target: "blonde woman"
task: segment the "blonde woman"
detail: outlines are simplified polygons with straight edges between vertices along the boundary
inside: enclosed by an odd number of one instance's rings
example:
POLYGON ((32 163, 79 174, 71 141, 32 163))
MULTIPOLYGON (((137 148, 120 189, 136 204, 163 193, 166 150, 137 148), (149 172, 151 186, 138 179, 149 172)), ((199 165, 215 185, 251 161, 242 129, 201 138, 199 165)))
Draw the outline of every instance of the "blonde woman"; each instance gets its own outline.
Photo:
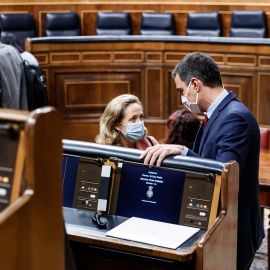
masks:
POLYGON ((96 139, 96 143, 111 145, 116 145, 131 148, 135 148, 144 150, 148 147, 158 144, 158 143, 153 136, 147 136, 147 130, 144 125, 143 116, 143 107, 140 101, 136 96, 129 94, 125 94, 116 97, 108 103, 102 116, 100 119, 100 132, 96 139))

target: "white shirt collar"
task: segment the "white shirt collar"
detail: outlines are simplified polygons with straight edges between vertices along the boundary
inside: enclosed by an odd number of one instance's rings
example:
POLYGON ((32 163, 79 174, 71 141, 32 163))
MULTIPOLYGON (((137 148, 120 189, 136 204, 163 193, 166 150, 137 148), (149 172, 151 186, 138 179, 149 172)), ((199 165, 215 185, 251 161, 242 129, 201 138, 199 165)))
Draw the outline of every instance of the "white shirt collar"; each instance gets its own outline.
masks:
POLYGON ((217 107, 228 94, 228 90, 227 92, 224 88, 223 90, 220 94, 214 101, 210 106, 207 111, 206 113, 208 118, 209 119, 214 111, 217 107))

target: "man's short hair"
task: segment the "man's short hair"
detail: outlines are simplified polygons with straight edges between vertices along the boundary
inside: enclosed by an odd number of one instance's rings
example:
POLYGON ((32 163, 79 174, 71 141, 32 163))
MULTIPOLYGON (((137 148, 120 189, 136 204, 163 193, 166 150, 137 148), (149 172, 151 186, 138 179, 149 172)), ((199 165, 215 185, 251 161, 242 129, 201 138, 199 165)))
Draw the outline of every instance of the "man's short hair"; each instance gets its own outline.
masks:
POLYGON ((178 63, 172 72, 172 77, 175 79, 176 74, 178 74, 181 80, 185 82, 186 85, 188 85, 192 77, 196 78, 202 81, 204 85, 211 88, 218 87, 223 87, 222 81, 219 69, 215 61, 211 57, 206 54, 199 52, 195 52, 187 55, 178 63))

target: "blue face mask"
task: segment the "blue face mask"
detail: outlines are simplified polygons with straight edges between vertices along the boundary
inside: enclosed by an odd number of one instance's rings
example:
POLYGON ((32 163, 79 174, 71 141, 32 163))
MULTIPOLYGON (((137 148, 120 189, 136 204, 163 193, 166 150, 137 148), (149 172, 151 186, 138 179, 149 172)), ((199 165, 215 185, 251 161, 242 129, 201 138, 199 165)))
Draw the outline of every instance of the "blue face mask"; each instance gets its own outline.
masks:
POLYGON ((132 124, 126 124, 126 125, 119 123, 122 125, 126 127, 126 133, 123 133, 120 129, 120 131, 126 139, 130 142, 134 142, 142 139, 144 135, 145 132, 144 123, 142 120, 141 122, 132 124))

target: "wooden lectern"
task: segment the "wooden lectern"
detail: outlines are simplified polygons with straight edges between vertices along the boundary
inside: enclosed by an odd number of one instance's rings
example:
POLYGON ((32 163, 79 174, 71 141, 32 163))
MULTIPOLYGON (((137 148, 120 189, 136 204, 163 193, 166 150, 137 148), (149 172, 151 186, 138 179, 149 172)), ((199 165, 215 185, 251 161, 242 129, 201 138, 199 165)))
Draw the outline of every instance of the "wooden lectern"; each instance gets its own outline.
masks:
POLYGON ((64 269, 64 224, 62 215, 61 174, 62 150, 62 126, 60 114, 53 107, 44 107, 30 113, 20 111, 0 109, 0 176, 0 202, 2 209, 0 213, 0 255, 1 269, 9 270, 20 269, 34 270, 64 269))
MULTIPOLYGON (((63 148, 66 155, 63 192, 64 196, 64 211, 65 223, 74 254, 78 269, 89 270, 93 269, 144 270, 161 270, 166 269, 177 270, 198 269, 196 270, 236 269, 238 203, 239 165, 234 161, 223 163, 212 160, 191 157, 175 156, 167 157, 162 164, 162 168, 145 168, 139 157, 141 150, 68 140, 63 140, 63 148), (129 194, 125 198, 124 205, 131 205, 133 214, 135 208, 144 208, 139 206, 142 196, 137 200, 134 208, 129 202, 131 196, 129 189, 121 189, 123 181, 132 187, 133 194, 138 194, 143 186, 144 178, 132 177, 138 173, 146 178, 145 170, 153 174, 155 169, 160 170, 168 168, 186 172, 182 201, 180 220, 180 225, 186 225, 201 228, 200 232, 176 249, 171 249, 118 238, 107 237, 105 233, 123 222, 130 216, 119 215, 119 198, 124 194, 129 194), (107 228, 99 228, 92 220, 92 212, 99 209, 99 201, 95 202, 95 194, 101 193, 104 176, 101 172, 104 165, 112 167, 111 184, 108 195, 108 207, 102 218, 107 221, 107 228), (209 219, 204 224, 204 212, 203 208, 210 209, 209 219), (73 174, 76 162, 78 162, 75 178, 69 176, 73 174), (125 168, 135 166, 133 173, 125 168), (140 189, 136 189, 133 183, 137 183, 140 189), (76 179, 76 185, 70 185, 76 179), (211 201, 211 207, 206 206, 211 201), (123 171, 130 172, 124 175, 123 171), (117 197, 117 208, 115 201, 117 197), (212 189, 212 194, 208 193, 212 189), (212 211, 216 214, 211 215, 212 211)), ((157 216, 161 213, 163 202, 168 199, 172 202, 173 196, 171 190, 169 194, 162 202, 156 199, 158 207, 157 216)), ((159 172, 159 176, 163 175, 164 182, 169 183, 173 177, 169 178, 159 172)), ((162 183, 162 193, 166 193, 166 186, 162 183)), ((182 181, 178 176, 177 180, 182 181)))

